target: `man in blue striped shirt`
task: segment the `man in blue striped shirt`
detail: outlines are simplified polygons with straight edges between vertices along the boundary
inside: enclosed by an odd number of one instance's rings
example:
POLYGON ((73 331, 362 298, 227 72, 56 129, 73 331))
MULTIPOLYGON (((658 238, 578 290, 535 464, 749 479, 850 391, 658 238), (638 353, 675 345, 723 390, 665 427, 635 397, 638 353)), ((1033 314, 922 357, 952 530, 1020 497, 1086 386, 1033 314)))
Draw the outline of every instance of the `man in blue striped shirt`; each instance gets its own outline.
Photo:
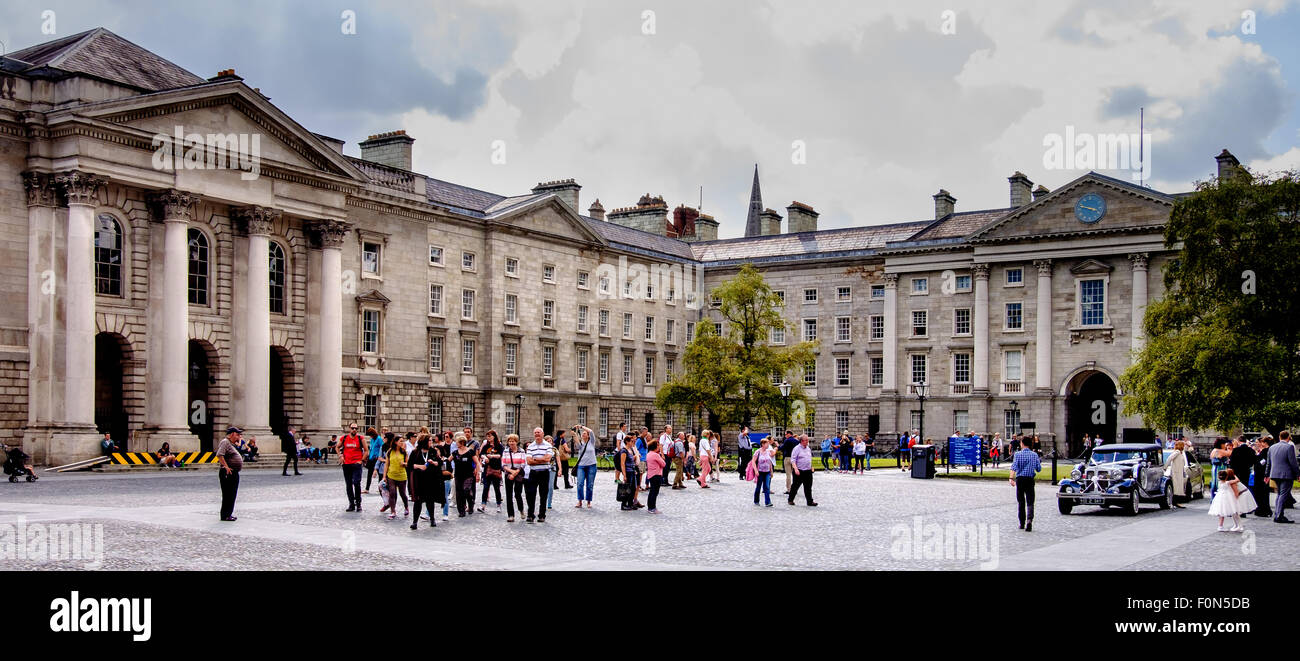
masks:
POLYGON ((1034 514, 1034 494, 1035 476, 1041 469, 1041 461, 1037 454, 1030 449, 1032 440, 1025 436, 1021 441, 1021 449, 1014 455, 1011 468, 1012 478, 1008 481, 1016 487, 1020 528, 1028 532, 1032 532, 1032 522, 1034 514))

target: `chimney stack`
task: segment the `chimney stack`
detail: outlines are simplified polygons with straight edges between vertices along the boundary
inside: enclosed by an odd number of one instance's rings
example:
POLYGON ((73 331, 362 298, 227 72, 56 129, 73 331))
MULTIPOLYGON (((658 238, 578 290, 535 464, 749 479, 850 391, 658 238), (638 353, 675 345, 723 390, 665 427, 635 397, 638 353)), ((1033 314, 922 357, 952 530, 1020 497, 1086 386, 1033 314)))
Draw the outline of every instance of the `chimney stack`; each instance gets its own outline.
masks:
POLYGON ((405 130, 398 130, 389 132, 371 135, 359 144, 362 159, 368 161, 391 167, 408 171, 412 170, 412 146, 414 139, 407 136, 405 130))
POLYGON ((579 193, 581 186, 577 184, 573 178, 540 183, 532 189, 533 194, 548 193, 553 193, 569 206, 575 213, 579 213, 579 193))
POLYGON ((1050 193, 1050 190, 1043 186, 1044 185, 1039 185, 1034 189, 1033 194, 1033 200, 1036 201, 1050 193))
POLYGON ((1233 178, 1242 173, 1242 169, 1237 158, 1233 155, 1226 148, 1215 158, 1218 165, 1217 173, 1219 181, 1225 181, 1233 178))
POLYGON ((719 223, 710 215, 701 213, 695 221, 695 236, 693 240, 698 241, 713 241, 717 239, 719 223))
POLYGON ((947 190, 942 189, 937 193, 933 197, 935 204, 935 219, 938 220, 954 213, 956 200, 947 190))
POLYGON ((603 221, 605 220, 605 209, 597 198, 589 208, 588 213, 589 217, 603 221))
POLYGON ((759 215, 759 221, 760 236, 776 235, 781 233, 781 226, 782 216, 773 209, 767 208, 759 215))
POLYGON ((628 227, 660 235, 665 235, 669 225, 667 205, 662 196, 653 196, 647 193, 640 198, 635 206, 614 209, 609 212, 608 221, 628 227))
POLYGON ((694 238, 696 234, 696 222, 700 214, 698 210, 684 205, 679 205, 673 212, 671 225, 672 233, 676 238, 680 238, 686 240, 690 240, 694 238))
POLYGON ((1031 202, 1032 182, 1022 173, 1017 171, 1011 176, 1007 178, 1010 185, 1010 208, 1017 208, 1025 205, 1031 202))
POLYGON ((810 206, 797 201, 792 201, 791 205, 787 206, 787 233, 815 232, 818 228, 818 220, 819 214, 810 206))

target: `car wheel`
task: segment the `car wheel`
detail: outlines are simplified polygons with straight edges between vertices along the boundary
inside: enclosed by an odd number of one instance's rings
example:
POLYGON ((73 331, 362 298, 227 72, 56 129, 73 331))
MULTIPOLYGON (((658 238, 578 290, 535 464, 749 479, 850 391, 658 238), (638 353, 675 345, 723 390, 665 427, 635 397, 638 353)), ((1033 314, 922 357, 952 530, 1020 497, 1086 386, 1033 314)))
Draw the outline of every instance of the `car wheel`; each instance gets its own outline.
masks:
POLYGON ((1140 500, 1136 486, 1130 493, 1130 498, 1125 507, 1125 513, 1130 516, 1138 515, 1140 500))
POLYGON ((1061 515, 1070 515, 1074 504, 1070 501, 1062 499, 1058 499, 1058 509, 1061 515))
POLYGON ((1171 485, 1166 484, 1165 487, 1163 496, 1159 503, 1161 509, 1171 509, 1174 502, 1174 494, 1171 485))
POLYGON ((1104 502, 1099 506, 1103 509, 1107 509, 1111 507, 1111 504, 1107 502, 1104 502))
POLYGON ((1205 494, 1205 487, 1203 481, 1200 484, 1200 489, 1194 492, 1190 492, 1193 499, 1203 499, 1205 494))

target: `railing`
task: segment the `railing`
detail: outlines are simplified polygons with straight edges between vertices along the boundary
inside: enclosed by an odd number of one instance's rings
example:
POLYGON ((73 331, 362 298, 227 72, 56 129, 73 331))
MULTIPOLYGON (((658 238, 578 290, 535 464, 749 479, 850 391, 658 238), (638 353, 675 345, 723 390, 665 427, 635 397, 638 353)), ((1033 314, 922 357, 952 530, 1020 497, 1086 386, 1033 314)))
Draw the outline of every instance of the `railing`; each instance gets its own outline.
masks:
POLYGON ((972 385, 969 383, 952 384, 952 395, 969 395, 971 392, 972 385))
POLYGON ((1003 394, 1019 394, 1023 392, 1023 383, 1019 381, 1003 381, 1003 394))
POLYGON ((408 192, 414 192, 414 173, 381 165, 358 159, 350 159, 353 164, 376 183, 382 186, 408 192))

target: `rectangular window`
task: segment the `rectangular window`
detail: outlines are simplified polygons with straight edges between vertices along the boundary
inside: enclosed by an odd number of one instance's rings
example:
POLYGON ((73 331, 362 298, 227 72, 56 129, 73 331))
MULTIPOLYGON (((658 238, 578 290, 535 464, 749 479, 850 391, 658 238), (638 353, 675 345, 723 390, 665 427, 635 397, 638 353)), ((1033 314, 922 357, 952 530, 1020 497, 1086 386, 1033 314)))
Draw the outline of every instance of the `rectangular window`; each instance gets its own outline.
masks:
POLYGON ((969 411, 965 410, 954 410, 954 430, 960 434, 964 434, 971 429, 969 418, 969 411))
POLYGON ((470 320, 474 320, 474 308, 476 292, 474 290, 464 289, 462 292, 462 319, 470 320))
POLYGON ((804 289, 804 303, 816 303, 818 300, 818 290, 814 288, 804 289))
POLYGON ((714 322, 714 328, 716 336, 723 337, 723 324, 720 322, 714 322))
POLYGON ((1023 380, 1023 371, 1022 367, 1023 357, 1023 353, 1018 350, 1010 350, 1005 353, 1006 369, 1005 381, 1018 382, 1023 380))
POLYGON ((549 345, 542 346, 542 373, 543 377, 548 379, 553 377, 554 361, 554 347, 549 345))
POLYGON ((1005 330, 1019 330, 1023 329, 1023 316, 1022 303, 1018 302, 1005 304, 1005 330))
POLYGON ((654 334, 655 318, 647 315, 645 323, 645 334, 644 339, 647 341, 654 341, 654 334))
POLYGON ((472 374, 474 371, 475 347, 475 341, 471 339, 462 339, 463 357, 462 372, 466 374, 472 374))
POLYGON ((770 343, 774 345, 781 345, 785 344, 785 328, 782 326, 775 326, 771 328, 770 335, 770 343))
POLYGON ((911 366, 910 375, 912 384, 917 384, 926 383, 928 374, 927 365, 927 356, 924 354, 913 354, 910 356, 911 366))
POLYGON ((589 289, 589 272, 585 271, 578 271, 577 276, 577 284, 578 288, 583 289, 589 289))
POLYGON ((816 379, 817 371, 815 362, 810 361, 804 364, 804 384, 808 386, 816 387, 816 379))
POLYGON ((505 297, 505 322, 512 324, 517 323, 517 295, 511 294, 507 294, 505 297))
POLYGON ((695 332, 696 322, 687 322, 686 331, 686 342, 689 343, 693 341, 695 336, 695 332))
POLYGON ((623 338, 627 339, 631 339, 632 335, 632 313, 623 313, 623 338))
POLYGON ((623 384, 632 384, 632 355, 628 354, 623 354, 623 384))
POLYGON ((954 319, 953 334, 959 336, 971 334, 972 330, 971 321, 971 309, 967 308, 958 308, 954 310, 954 319))
POLYGON ((586 426, 587 424, 588 406, 577 406, 577 424, 582 426, 586 426))
POLYGON ((1082 325, 1087 326, 1105 325, 1105 281, 1100 279, 1093 279, 1080 281, 1080 313, 1082 325))
POLYGON ((629 430, 630 432, 632 413, 632 408, 624 408, 623 411, 623 416, 622 421, 629 426, 629 430))
POLYGON ((885 287, 882 283, 882 285, 871 285, 871 299, 883 299, 885 296, 885 287))
POLYGON ((376 243, 363 242, 362 247, 362 265, 364 274, 380 275, 380 245, 376 243))
POLYGON ((606 276, 600 278, 598 284, 598 289, 599 293, 608 295, 610 292, 610 279, 606 276))
POLYGON ((518 349, 518 344, 512 342, 505 345, 505 364, 504 366, 505 374, 509 376, 514 376, 516 372, 518 349))
POLYGON ((544 265, 542 272, 542 281, 548 283, 555 283, 555 277, 556 267, 553 265, 544 265))
POLYGON ((675 359, 671 357, 666 357, 666 376, 670 379, 672 374, 675 370, 675 359))
POLYGON ((870 326, 870 340, 875 341, 880 341, 884 339, 885 335, 885 330, 884 317, 879 315, 874 315, 869 318, 870 326))
POLYGON ((435 316, 443 316, 443 286, 439 284, 431 284, 429 289, 430 303, 429 314, 435 316))
POLYGON ((443 406, 441 400, 431 400, 429 407, 429 426, 432 431, 437 432, 441 431, 443 427, 443 406))
POLYGON ((362 341, 361 351, 364 353, 378 353, 380 311, 376 310, 363 310, 363 317, 362 341))
POLYGON ((444 253, 443 248, 431 245, 429 248, 429 266, 444 266, 444 253))
POLYGON ((1005 272, 1006 283, 1008 286, 1023 285, 1023 269, 1018 267, 1016 268, 1008 268, 1005 272))
POLYGON ((836 318, 836 342, 849 342, 851 339, 851 330, 850 317, 844 316, 836 318))
POLYGON ((472 272, 476 270, 476 255, 472 252, 464 251, 462 254, 462 270, 472 272))
POLYGON ((817 338, 817 319, 803 319, 803 337, 804 341, 815 341, 817 338))
POLYGON ((928 278, 912 278, 911 281, 912 288, 911 290, 912 294, 922 295, 923 294, 928 294, 928 278))
POLYGON ((655 360, 653 356, 645 356, 645 377, 644 381, 645 385, 652 385, 654 381, 654 368, 655 360))
POLYGON ((835 358, 836 380, 836 386, 841 387, 846 387, 850 385, 850 362, 848 358, 835 358))
POLYGON ((599 353, 599 380, 603 383, 607 383, 609 379, 609 360, 610 354, 606 352, 599 353))
POLYGON ((588 329, 588 305, 579 305, 577 312, 577 331, 585 333, 588 329))
POLYGON ((544 300, 543 305, 542 328, 553 328, 554 322, 555 301, 551 300, 544 300))
POLYGON ((846 302, 851 301, 851 288, 847 286, 841 286, 837 288, 836 298, 837 302, 846 302))
POLYGON ((928 334, 928 311, 922 310, 912 311, 912 337, 926 337, 928 334))
POLYGON ((435 372, 441 372, 443 369, 443 355, 444 337, 440 335, 431 335, 429 339, 429 370, 435 372))
POLYGON ((603 337, 608 337, 609 333, 609 310, 605 309, 601 309, 598 313, 598 327, 599 335, 603 337))
POLYGON ((777 305, 784 306, 786 301, 785 296, 784 290, 774 290, 773 293, 777 299, 777 305))
POLYGON ((504 416, 506 425, 507 434, 518 434, 517 421, 515 415, 516 412, 514 406, 507 406, 504 411, 504 416))
POLYGON ((955 291, 961 293, 970 292, 972 288, 972 277, 969 275, 959 275, 955 277, 955 291))
POLYGON ((518 277, 519 271, 519 262, 517 258, 511 258, 507 257, 505 261, 505 274, 510 277, 518 277))
POLYGON ((665 341, 668 343, 675 343, 675 319, 668 319, 666 322, 665 341))
POLYGON ((1014 435, 1020 433, 1020 412, 1017 408, 1016 410, 1004 410, 1004 437, 1009 439, 1014 435))
POLYGON ((965 353, 957 353, 953 355, 953 384, 969 384, 971 381, 971 354, 965 353))
POLYGON ((645 289, 645 300, 653 300, 655 295, 654 291, 654 287, 653 283, 647 283, 645 289))
POLYGON ((610 422, 610 409, 607 407, 601 407, 599 410, 599 417, 600 415, 598 434, 602 435, 608 433, 610 422))
POLYGON ((474 427, 474 403, 465 403, 462 407, 462 427, 474 427))
POLYGON ((870 386, 879 386, 883 385, 883 357, 878 357, 874 356, 870 358, 870 386))
POLYGON ((363 423, 367 428, 372 427, 379 428, 379 395, 369 394, 364 396, 363 407, 363 423))
POLYGON ((577 366, 577 379, 580 381, 588 381, 588 359, 589 353, 587 349, 578 349, 576 358, 577 366))
POLYGON ((668 304, 675 304, 675 288, 669 287, 666 291, 666 297, 665 299, 668 304))
POLYGON ((842 431, 847 430, 849 423, 849 411, 838 410, 836 413, 836 431, 842 431))

